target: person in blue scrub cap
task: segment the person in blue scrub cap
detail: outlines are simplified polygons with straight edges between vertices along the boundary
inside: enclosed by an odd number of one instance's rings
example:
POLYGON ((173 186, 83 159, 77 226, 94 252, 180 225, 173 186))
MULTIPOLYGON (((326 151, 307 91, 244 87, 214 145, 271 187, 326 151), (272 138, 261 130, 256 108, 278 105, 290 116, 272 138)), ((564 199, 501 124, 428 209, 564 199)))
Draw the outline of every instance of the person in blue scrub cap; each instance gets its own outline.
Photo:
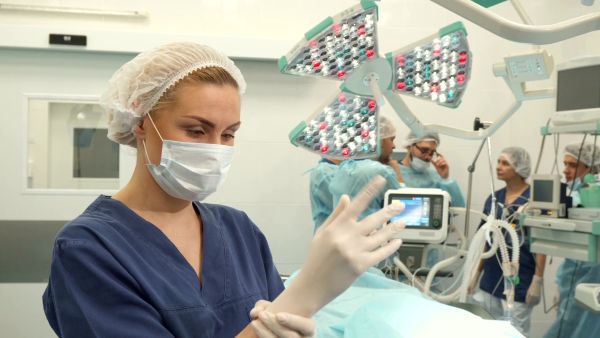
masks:
POLYGON ((116 71, 100 101, 109 116, 109 139, 138 149, 135 168, 129 182, 113 196, 99 196, 83 213, 68 224, 58 233, 54 246, 48 285, 43 296, 44 311, 51 328, 62 338, 100 337, 179 338, 215 337, 313 337, 315 333, 314 313, 342 292, 367 269, 397 250, 402 241, 394 239, 403 228, 401 222, 379 227, 401 210, 401 206, 391 206, 378 211, 365 220, 357 220, 360 214, 384 185, 384 180, 377 176, 354 200, 342 195, 337 207, 312 239, 307 259, 293 283, 285 289, 275 266, 265 236, 244 212, 226 206, 201 202, 224 183, 232 162, 235 136, 241 125, 240 104, 246 85, 240 70, 227 56, 209 47, 195 43, 180 42, 167 44, 139 54, 116 71))
POLYGON ((451 206, 464 207, 465 203, 463 195, 456 181, 450 177, 450 171, 448 162, 437 150, 440 144, 440 138, 438 134, 434 132, 430 132, 419 138, 412 131, 405 141, 404 146, 407 150, 407 155, 400 163, 401 172, 407 187, 416 188, 438 188, 447 191, 451 198, 451 206))
MULTIPOLYGON (((577 304, 575 298, 575 287, 581 283, 600 283, 600 268, 599 264, 565 258, 557 270, 556 281, 558 287, 559 299, 557 317, 543 338, 573 338, 596 337, 600 336, 600 314, 586 310, 577 304)), ((587 173, 597 174, 600 161, 600 149, 592 144, 575 143, 566 146, 563 159, 564 168, 563 173, 572 197, 574 206, 580 203, 578 191, 582 186, 582 179, 587 173)))
MULTIPOLYGON (((496 171, 497 179, 505 182, 506 186, 494 193, 496 201, 495 215, 496 219, 503 219, 513 225, 519 235, 521 243, 510 243, 510 236, 506 236, 510 256, 517 245, 519 251, 519 283, 515 289, 515 301, 512 316, 512 323, 525 337, 529 335, 532 308, 539 303, 545 266, 545 255, 531 253, 525 234, 518 225, 519 209, 529 201, 530 187, 526 180, 531 175, 531 162, 529 153, 521 147, 510 147, 503 149, 497 160, 496 171)), ((479 277, 475 278, 469 288, 470 294, 475 291, 477 281, 479 284, 479 288, 473 297, 476 302, 482 306, 496 318, 502 317, 507 306, 504 291, 504 280, 502 268, 499 262, 500 250, 495 255, 482 261, 478 268, 478 276, 483 275, 479 281, 479 277)), ((489 216, 492 208, 492 196, 490 195, 486 200, 483 213, 489 216)))

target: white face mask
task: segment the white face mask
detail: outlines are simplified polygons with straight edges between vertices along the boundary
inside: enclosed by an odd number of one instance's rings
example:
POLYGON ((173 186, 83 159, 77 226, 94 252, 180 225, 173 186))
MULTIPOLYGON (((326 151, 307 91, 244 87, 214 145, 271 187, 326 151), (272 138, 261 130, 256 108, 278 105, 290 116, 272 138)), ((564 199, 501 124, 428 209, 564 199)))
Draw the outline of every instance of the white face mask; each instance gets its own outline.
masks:
POLYGON ((145 142, 143 142, 148 168, 157 183, 165 192, 174 197, 190 201, 201 201, 218 189, 224 181, 230 168, 233 156, 234 147, 225 145, 175 141, 162 139, 159 132, 162 142, 162 151, 160 164, 155 165, 150 162, 145 142))
POLYGON ((422 172, 426 171, 429 167, 430 166, 430 162, 424 161, 415 156, 412 156, 412 160, 410 164, 411 168, 418 172, 422 172))

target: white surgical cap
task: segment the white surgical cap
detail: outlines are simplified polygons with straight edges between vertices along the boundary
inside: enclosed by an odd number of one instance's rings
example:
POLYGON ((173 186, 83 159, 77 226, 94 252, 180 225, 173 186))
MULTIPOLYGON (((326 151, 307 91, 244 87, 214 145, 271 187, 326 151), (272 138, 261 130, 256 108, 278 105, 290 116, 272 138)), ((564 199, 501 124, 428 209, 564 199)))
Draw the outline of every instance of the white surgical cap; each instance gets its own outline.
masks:
POLYGON ((166 44, 154 49, 141 53, 118 69, 109 81, 108 87, 100 98, 100 103, 109 114, 109 122, 108 137, 115 142, 135 147, 135 137, 133 133, 134 128, 145 115, 152 109, 167 90, 193 72, 197 70, 209 67, 220 67, 229 73, 237 83, 241 95, 245 92, 246 84, 242 74, 235 64, 225 55, 207 46, 188 42, 179 42, 166 44))
POLYGON ((440 138, 438 133, 434 132, 428 132, 424 135, 421 137, 416 137, 415 133, 411 131, 408 136, 404 143, 404 147, 409 147, 417 143, 425 141, 430 141, 435 142, 439 147, 440 142, 440 138))
POLYGON ((528 178, 531 173, 531 161, 530 156, 526 150, 520 147, 510 147, 503 149, 500 156, 504 156, 508 161, 511 166, 520 177, 524 178, 528 178))
POLYGON ((395 137, 396 133, 396 129, 392 123, 390 119, 384 116, 380 116, 379 119, 379 126, 380 138, 382 139, 386 138, 395 137))
POLYGON ((600 164, 600 149, 592 144, 586 142, 582 147, 581 143, 576 143, 565 146, 565 154, 573 157, 583 163, 588 167, 596 166, 600 164), (581 154, 579 153, 581 148, 581 154))

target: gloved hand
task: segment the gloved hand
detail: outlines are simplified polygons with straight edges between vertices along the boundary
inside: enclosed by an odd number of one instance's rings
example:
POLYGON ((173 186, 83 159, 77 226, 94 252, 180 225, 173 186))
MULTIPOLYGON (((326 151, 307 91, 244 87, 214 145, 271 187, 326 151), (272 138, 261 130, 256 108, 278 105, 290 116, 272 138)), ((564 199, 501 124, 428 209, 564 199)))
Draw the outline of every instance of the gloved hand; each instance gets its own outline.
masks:
POLYGON ((288 313, 282 312, 274 314, 266 310, 271 303, 265 300, 261 300, 256 303, 254 308, 250 311, 250 315, 253 320, 251 324, 256 334, 260 338, 273 338, 277 337, 310 338, 315 337, 316 331, 316 323, 312 318, 308 318, 288 313))
POLYGON ((351 285, 355 279, 369 268, 392 254, 400 247, 401 241, 397 235, 404 227, 404 223, 398 222, 381 227, 388 220, 402 211, 404 206, 400 203, 393 203, 359 221, 357 219, 373 198, 380 194, 386 182, 381 176, 376 176, 351 202, 347 194, 341 198, 337 207, 316 233, 313 238, 307 260, 296 278, 286 290, 276 298, 268 309, 271 313, 287 312, 309 317, 351 285))
POLYGON ((543 278, 537 275, 534 275, 531 284, 528 289, 527 292, 526 296, 525 303, 529 305, 536 305, 540 302, 541 294, 541 289, 543 278))

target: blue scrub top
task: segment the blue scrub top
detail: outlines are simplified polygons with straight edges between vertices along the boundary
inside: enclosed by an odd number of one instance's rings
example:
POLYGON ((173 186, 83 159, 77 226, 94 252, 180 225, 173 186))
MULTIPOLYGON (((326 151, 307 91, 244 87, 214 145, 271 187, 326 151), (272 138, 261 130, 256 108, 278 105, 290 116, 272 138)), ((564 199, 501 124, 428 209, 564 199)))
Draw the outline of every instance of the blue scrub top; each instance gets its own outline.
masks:
MULTIPOLYGON (((504 282, 502 270, 499 263, 500 251, 498 250, 496 255, 484 260, 483 267, 484 272, 480 282, 480 288, 498 298, 505 299, 504 290, 504 282)), ((518 273, 520 281, 515 290, 515 301, 521 302, 525 302, 526 294, 531 283, 535 272, 535 258, 529 249, 529 244, 526 238, 520 247, 519 262, 519 269, 518 273)), ((530 190, 528 187, 507 209, 504 216, 504 220, 514 214, 520 206, 528 202, 530 194, 530 190)), ((506 196, 506 187, 495 192, 497 202, 504 203, 506 196)), ((491 211, 491 194, 486 200, 483 213, 489 215, 491 211)), ((496 211, 496 218, 501 220, 503 209, 497 206, 496 211)), ((509 256, 512 256, 512 243, 508 242, 509 248, 509 256)), ((518 224, 518 218, 512 222, 518 224)), ((519 235, 521 237, 525 235, 521 232, 519 235)), ((506 235, 507 240, 509 235, 506 235)))
POLYGON ((407 166, 400 164, 401 173, 407 187, 414 188, 437 188, 448 192, 451 198, 451 206, 458 207, 465 207, 465 202, 464 197, 456 181, 453 178, 443 179, 431 165, 425 171, 421 172, 415 170, 409 166, 407 166))
POLYGON ((333 198, 329 189, 329 185, 338 168, 336 164, 326 159, 321 159, 316 167, 310 170, 310 196, 312 216, 314 224, 314 232, 320 227, 333 211, 333 198))
POLYGON ((49 283, 43 297, 44 311, 51 326, 59 337, 126 337, 130 338, 167 337, 233 337, 250 322, 249 312, 259 299, 272 300, 282 292, 283 284, 273 263, 266 238, 244 212, 223 206, 200 203, 193 203, 203 223, 203 260, 201 285, 194 270, 175 246, 157 227, 143 219, 122 203, 107 196, 101 196, 87 208, 83 214, 65 226, 57 236, 54 248, 49 283))

